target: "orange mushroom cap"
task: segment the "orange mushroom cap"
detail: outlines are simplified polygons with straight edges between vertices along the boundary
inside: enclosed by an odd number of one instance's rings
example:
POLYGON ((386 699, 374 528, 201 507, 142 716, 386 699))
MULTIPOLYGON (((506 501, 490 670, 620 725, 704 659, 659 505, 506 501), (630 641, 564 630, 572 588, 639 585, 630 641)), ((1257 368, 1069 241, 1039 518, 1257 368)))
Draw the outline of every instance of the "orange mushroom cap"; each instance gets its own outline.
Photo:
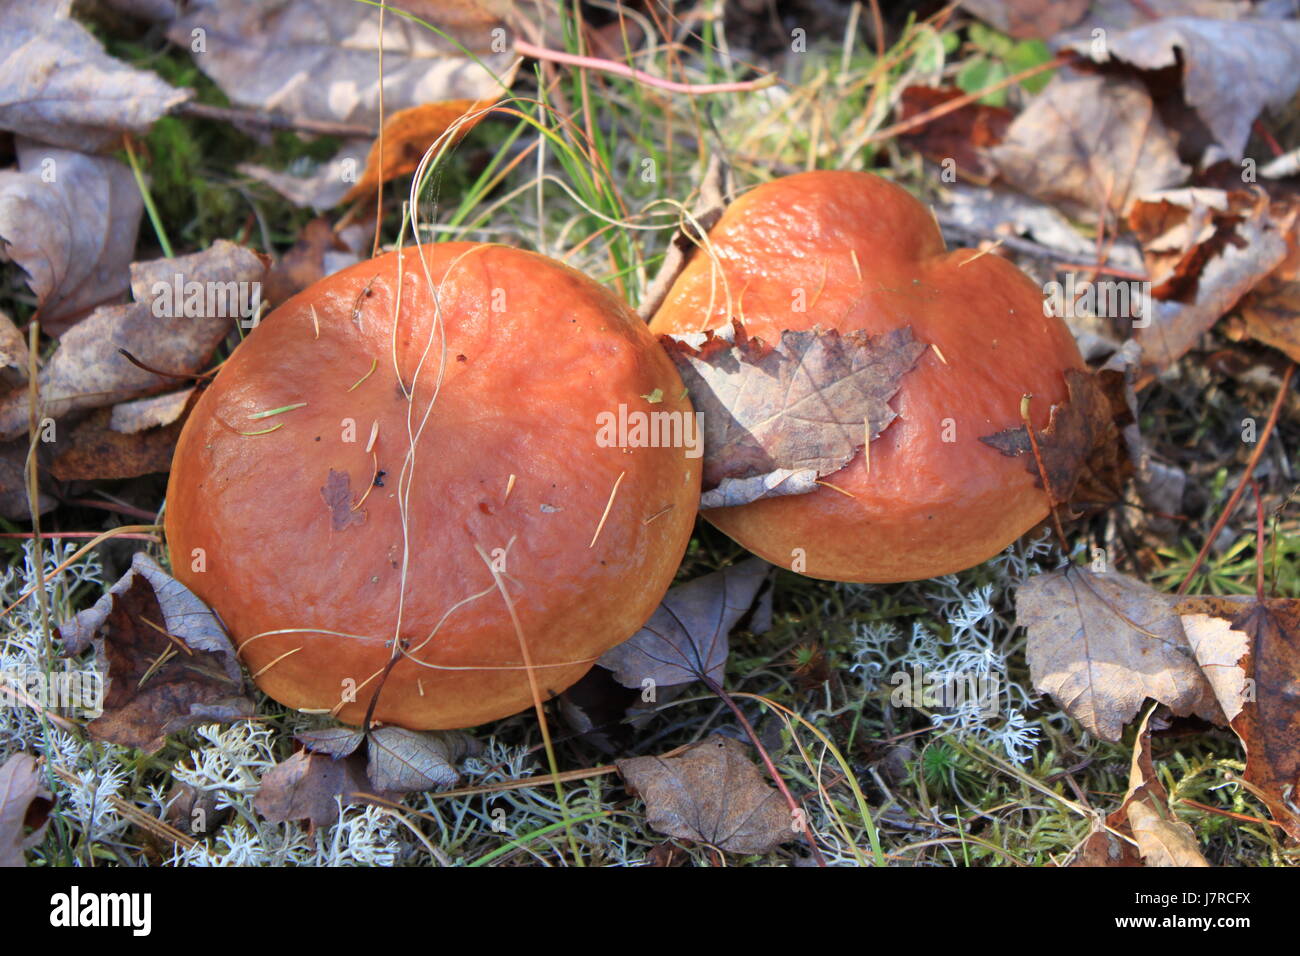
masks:
POLYGON ((672 580, 692 531, 699 491, 700 460, 683 447, 622 447, 600 440, 600 417, 627 409, 684 415, 692 411, 677 372, 648 329, 617 297, 577 272, 542 256, 501 246, 448 243, 383 255, 318 282, 271 313, 239 346, 195 406, 178 444, 168 490, 166 528, 175 576, 219 612, 261 689, 283 704, 361 722, 373 700, 373 719, 414 729, 466 727, 512 714, 564 690, 582 676, 602 652, 632 635, 652 613, 672 580))
POLYGON ((742 506, 706 510, 706 518, 745 547, 774 563, 825 579, 865 582, 917 580, 962 570, 992 557, 1049 514, 1049 501, 1022 459, 1005 456, 979 439, 1023 424, 1020 401, 1028 393, 1034 428, 1046 428, 1052 405, 1067 400, 1066 370, 1085 368, 1072 335, 1061 319, 1045 315, 1041 288, 1000 256, 963 249, 948 251, 931 212, 898 185, 866 173, 821 171, 794 175, 757 187, 732 203, 676 281, 650 326, 657 333, 700 332, 739 320, 748 334, 775 343, 783 330, 829 329, 880 334, 909 325, 916 340, 931 346, 907 375, 890 404, 899 416, 853 460, 810 494, 762 499, 742 506))

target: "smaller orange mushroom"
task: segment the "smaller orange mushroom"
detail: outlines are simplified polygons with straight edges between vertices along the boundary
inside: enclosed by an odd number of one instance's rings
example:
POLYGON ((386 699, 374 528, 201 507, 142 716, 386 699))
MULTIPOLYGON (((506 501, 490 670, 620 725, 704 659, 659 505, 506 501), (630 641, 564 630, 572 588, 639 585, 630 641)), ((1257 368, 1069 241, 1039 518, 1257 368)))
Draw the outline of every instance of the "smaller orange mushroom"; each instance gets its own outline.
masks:
POLYGON ((1047 427, 1052 406, 1068 400, 1066 370, 1085 368, 1068 326, 1044 311, 1042 290, 1006 259, 966 249, 947 250, 930 210, 900 187, 874 175, 852 172, 811 172, 774 180, 739 197, 709 233, 709 252, 697 251, 650 323, 655 333, 674 334, 719 329, 736 319, 748 336, 776 343, 784 330, 824 329, 877 335, 905 328, 926 348, 890 402, 898 417, 843 469, 824 476, 824 485, 807 494, 771 498, 703 512, 707 519, 751 551, 778 565, 824 579, 864 582, 916 580, 958 571, 989 559, 1049 514, 1049 499, 1023 459, 1003 454, 980 439, 1023 426, 1022 399, 1030 394, 1030 417, 1036 430, 1047 427))

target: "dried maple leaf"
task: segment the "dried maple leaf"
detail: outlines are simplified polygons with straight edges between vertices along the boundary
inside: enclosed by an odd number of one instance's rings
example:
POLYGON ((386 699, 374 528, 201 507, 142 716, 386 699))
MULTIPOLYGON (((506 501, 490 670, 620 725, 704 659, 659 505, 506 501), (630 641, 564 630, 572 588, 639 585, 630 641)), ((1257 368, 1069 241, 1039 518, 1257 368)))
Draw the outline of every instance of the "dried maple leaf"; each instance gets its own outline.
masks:
POLYGON ((25 865, 24 852, 42 841, 53 801, 43 782, 36 759, 31 755, 19 752, 12 755, 0 767, 0 868, 21 867, 25 865))
MULTIPOLYGON (((147 366, 175 375, 198 372, 240 317, 230 313, 228 295, 218 304, 212 290, 236 288, 256 289, 265 271, 265 260, 258 253, 219 239, 208 250, 188 256, 131 265, 134 304, 101 307, 67 332, 39 375, 41 415, 56 418, 75 410, 98 408, 175 386, 175 381, 144 370, 119 353, 123 347, 147 366), (181 288, 204 290, 202 306, 195 315, 184 303, 167 303, 178 283, 181 288)), ((0 442, 28 432, 28 394, 17 391, 0 400, 0 442)))
POLYGON ((716 734, 676 756, 631 758, 616 762, 630 791, 644 799, 648 824, 660 833, 705 844, 727 852, 759 855, 796 838, 799 832, 780 793, 767 784, 761 771, 749 758, 746 746, 731 738, 716 734))
POLYGON ((613 672, 615 679, 625 687, 637 689, 644 687, 647 680, 663 688, 708 677, 720 685, 728 653, 728 634, 749 610, 771 567, 756 557, 736 565, 671 588, 648 622, 634 636, 603 654, 597 663, 613 672))
POLYGON ((74 655, 90 643, 95 646, 97 664, 105 682, 103 714, 86 724, 93 737, 152 752, 161 748, 167 736, 200 722, 229 721, 252 715, 254 711, 234 649, 213 614, 187 588, 165 574, 144 552, 136 553, 130 570, 91 608, 83 611, 61 628, 66 652, 74 655))
POLYGON ((1096 375, 1070 368, 1066 373, 1069 396, 1065 403, 1052 406, 1047 428, 1034 434, 1039 451, 1036 457, 1026 426, 1005 430, 979 439, 1009 457, 1023 456, 1026 469, 1036 476, 1038 487, 1046 486, 1052 505, 1067 503, 1073 498, 1081 479, 1090 477, 1093 492, 1110 485, 1115 491, 1121 470, 1117 456, 1117 430, 1115 424, 1115 409, 1105 393, 1096 375))
POLYGON ((57 149, 27 140, 18 141, 19 171, 0 171, 0 239, 4 240, 6 254, 26 272, 38 302, 38 317, 44 331, 58 335, 90 308, 120 296, 128 287, 127 269, 134 251, 143 207, 140 191, 129 168, 113 159, 57 149))
POLYGON ((340 814, 340 804, 347 806, 364 801, 364 797, 375 792, 366 778, 364 759, 355 754, 337 759, 327 755, 303 750, 272 768, 263 775, 254 803, 256 811, 271 822, 307 819, 315 826, 329 825, 337 821, 340 814))
MULTIPOLYGON (((726 481, 750 481, 757 497, 811 491, 813 483, 770 482, 767 477, 787 471, 816 478, 842 469, 897 416, 888 403, 927 346, 914 339, 909 326, 877 336, 858 331, 842 334, 833 330, 784 331, 773 346, 747 336, 738 321, 726 331, 659 337, 676 364, 703 424, 705 507, 723 504, 707 495, 726 481)), ((734 487, 725 504, 736 504, 734 487)))
POLYGON ((57 0, 53 3, 32 3, 27 0, 0 0, 0 93, 0 128, 63 148, 93 152, 107 148, 126 131, 144 134, 156 119, 193 95, 191 90, 172 88, 154 73, 133 68, 107 55, 98 40, 71 16, 72 0, 57 0))
POLYGON ((1125 723, 1131 720, 1147 697, 1166 703, 1176 715, 1194 714, 1219 723, 1226 722, 1210 685, 1193 656, 1174 606, 1175 599, 1116 572, 1096 573, 1075 567, 1032 577, 1016 591, 1017 624, 1027 629, 1027 655, 1034 687, 1050 694, 1064 710, 1103 740, 1119 740, 1125 723))

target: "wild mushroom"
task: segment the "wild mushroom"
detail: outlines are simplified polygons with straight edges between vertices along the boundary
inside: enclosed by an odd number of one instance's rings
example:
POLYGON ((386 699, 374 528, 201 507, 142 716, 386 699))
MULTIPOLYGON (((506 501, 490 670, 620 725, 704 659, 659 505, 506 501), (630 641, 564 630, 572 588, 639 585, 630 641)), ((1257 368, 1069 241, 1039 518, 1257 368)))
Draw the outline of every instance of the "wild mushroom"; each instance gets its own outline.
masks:
POLYGON ((238 347, 197 403, 179 441, 168 488, 166 529, 175 575, 221 614, 258 686, 282 704, 359 723, 365 718, 415 729, 467 727, 508 715, 562 691, 581 677, 602 652, 632 635, 651 615, 673 578, 691 533, 699 494, 700 460, 679 436, 694 423, 679 375, 650 332, 617 297, 575 271, 542 256, 500 246, 451 243, 383 255, 320 281, 273 311, 238 347), (615 415, 643 425, 616 438, 600 425, 615 415))
POLYGON ((815 491, 704 511, 709 520, 745 547, 774 563, 820 578, 865 582, 916 580, 961 570, 988 559, 1047 516, 1049 500, 1023 459, 1009 457, 980 439, 1023 425, 1022 399, 1029 394, 1029 414, 1036 430, 1047 426, 1052 405, 1067 400, 1066 371, 1085 367, 1069 330, 1060 319, 1044 314, 1042 290, 999 255, 947 249, 930 211, 900 187, 868 173, 812 172, 778 179, 745 194, 729 207, 676 281, 650 326, 657 333, 700 332, 739 322, 746 335, 775 343, 784 330, 828 329, 883 334, 909 327, 913 338, 927 347, 889 402, 898 416, 842 469, 826 476, 815 491))

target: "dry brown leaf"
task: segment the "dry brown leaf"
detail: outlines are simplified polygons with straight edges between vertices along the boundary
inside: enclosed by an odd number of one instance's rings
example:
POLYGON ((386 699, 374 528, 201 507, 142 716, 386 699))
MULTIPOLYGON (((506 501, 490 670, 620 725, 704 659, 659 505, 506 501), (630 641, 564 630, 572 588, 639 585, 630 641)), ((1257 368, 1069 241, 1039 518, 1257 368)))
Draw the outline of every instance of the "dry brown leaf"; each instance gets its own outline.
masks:
POLYGON ((1131 198, 1182 183, 1191 171, 1179 161, 1173 139, 1157 114, 1147 90, 1138 80, 1119 76, 1090 75, 1062 68, 1046 87, 1012 123, 1002 144, 989 151, 1004 178, 1013 186, 1059 207, 1080 221, 1097 222, 1099 210, 1121 214, 1131 198))
MULTIPOLYGON (((985 151, 1003 141, 1014 114, 1005 108, 973 103, 937 118, 917 130, 899 135, 902 141, 914 146, 922 155, 936 163, 953 159, 958 176, 986 184, 996 175, 996 169, 985 151)), ((961 89, 912 86, 903 89, 901 101, 901 120, 905 121, 919 114, 965 95, 961 89)))
POLYGON ((798 836, 790 812, 779 792, 767 784, 760 769, 749 759, 746 746, 731 738, 716 734, 676 756, 666 758, 655 756, 621 760, 616 763, 630 791, 644 799, 648 823, 653 829, 668 836, 696 841, 725 851, 746 854, 763 854, 798 836))
MULTIPOLYGON (((284 0, 270 8, 261 0, 194 0, 168 30, 168 37, 183 48, 192 49, 192 30, 204 30, 205 50, 192 52, 196 63, 235 103, 252 109, 269 110, 288 117, 361 126, 379 130, 380 12, 374 5, 328 0, 284 0)), ((501 19, 488 3, 403 0, 387 10, 382 38, 384 108, 386 113, 436 101, 493 99, 508 88, 515 56, 510 38, 501 19), (405 16, 395 6, 446 32, 448 39, 405 16), (466 55, 462 46, 474 54, 478 62, 466 55)))
MULTIPOLYGON (((383 135, 373 142, 361 177, 344 196, 342 201, 349 202, 372 195, 379 186, 392 179, 413 172, 419 164, 425 151, 454 123, 467 114, 487 107, 491 102, 460 99, 423 104, 389 114, 383 123, 383 135)), ((451 143, 456 142, 473 128, 482 116, 461 125, 451 143)))
POLYGON ((1271 274, 1264 279, 1240 302, 1240 312, 1249 336, 1284 353, 1293 361, 1300 362, 1300 227, 1300 208, 1291 208, 1274 215, 1279 220, 1287 245, 1287 254, 1271 274))
POLYGON ((1092 0, 962 0, 961 5, 971 13, 993 26, 999 31, 1018 39, 1040 38, 1045 39, 1078 22, 1088 10, 1092 0))
MULTIPOLYGON (((28 492, 27 460, 30 447, 29 439, 25 436, 0 444, 0 516, 13 520, 30 520, 31 516, 28 492)), ((42 515, 57 506, 58 501, 41 490, 39 496, 39 509, 42 515)), ((39 446, 39 453, 44 446, 39 446)))
POLYGON ((25 337, 8 315, 0 310, 0 389, 21 387, 27 383, 30 364, 30 355, 25 337))
POLYGON ((267 275, 264 298, 270 308, 275 308, 297 293, 339 269, 357 262, 359 258, 327 219, 318 217, 307 223, 294 246, 277 261, 267 275))
POLYGON ((1027 656, 1035 688, 1050 694, 1063 709, 1101 739, 1117 741, 1146 698, 1158 699, 1178 715, 1194 714, 1219 723, 1225 722, 1211 686, 1194 660, 1171 596, 1156 591, 1143 583, 1115 572, 1094 573, 1083 568, 1072 567, 1031 578, 1016 591, 1017 623, 1028 631, 1027 656))
MULTIPOLYGON (((1169 367, 1191 349, 1200 337, 1283 261, 1287 253, 1286 240, 1271 216, 1266 198, 1261 197, 1247 214, 1224 218, 1214 237, 1193 249, 1191 266, 1183 265, 1182 282, 1170 287, 1184 299, 1157 299, 1149 325, 1135 330, 1135 336, 1143 347, 1143 363, 1157 373, 1169 367)), ((1204 233, 1198 230, 1193 234, 1199 237, 1204 233)))
POLYGON ((45 332, 60 334, 76 319, 94 306, 121 296, 128 287, 127 268, 133 255, 143 207, 140 191, 129 168, 116 160, 53 148, 30 140, 18 140, 19 171, 0 171, 0 239, 4 240, 6 254, 23 268, 40 307, 36 316, 45 332))
POLYGON ((181 422, 126 435, 111 428, 112 411, 106 408, 97 410, 69 431, 59 434, 49 468, 50 474, 59 481, 124 479, 168 471, 181 428, 181 422))
MULTIPOLYGON (((832 330, 784 331, 775 346, 748 337, 738 321, 730 329, 702 335, 660 336, 661 341, 676 364, 702 422, 704 434, 703 507, 738 504, 776 493, 791 494, 790 483, 770 488, 765 483, 768 476, 790 472, 816 478, 842 469, 897 416, 888 403, 927 346, 914 339, 909 326, 879 336, 857 331, 842 334, 832 330), (758 493, 742 499, 734 494, 734 485, 716 495, 709 494, 725 482, 750 481, 758 493)), ((813 491, 811 479, 801 490, 813 491)))
POLYGON ((338 152, 329 160, 309 166, 305 173, 283 171, 251 163, 238 164, 237 171, 262 182, 299 207, 312 209, 320 214, 339 204, 360 175, 370 149, 371 140, 367 138, 344 139, 338 152))
POLYGON ((100 151, 119 141, 123 131, 145 134, 154 121, 193 94, 190 90, 173 88, 152 72, 135 69, 107 55, 93 35, 71 17, 72 0, 36 3, 25 0, 0 0, 0 97, 0 128, 64 148, 91 152, 100 151))
MULTIPOLYGON (((41 414, 55 419, 73 410, 97 408, 175 386, 175 380, 144 371, 117 351, 124 347, 147 366, 176 375, 198 372, 224 337, 233 330, 239 316, 223 314, 229 309, 219 308, 211 315, 205 306, 192 316, 184 309, 153 308, 154 301, 165 294, 155 288, 194 285, 210 293, 220 289, 234 283, 254 290, 265 275, 265 260, 257 253, 220 239, 210 249, 189 256, 132 264, 131 273, 135 304, 102 307, 68 331, 40 374, 41 414)), ((23 392, 10 394, 0 401, 0 441, 16 437, 28 430, 28 396, 23 392)))
POLYGON ((699 680, 706 676, 721 684, 728 651, 729 632, 750 609, 772 566, 760 559, 754 558, 671 588, 649 621, 632 637, 608 651, 598 661, 599 665, 612 671, 616 680, 626 687, 640 690, 648 679, 658 688, 699 680))
POLYGON ((355 754, 338 759, 324 754, 303 750, 264 773, 254 803, 254 809, 271 823, 306 819, 316 826, 325 826, 338 821, 341 805, 346 806, 365 801, 363 795, 376 793, 366 778, 364 759, 355 754))
POLYGON ((19 752, 12 755, 0 767, 0 868, 25 867, 24 852, 42 841, 53 801, 45 787, 36 759, 28 754, 19 752))
POLYGON ((396 727, 381 727, 368 734, 368 753, 367 776, 375 789, 382 792, 407 793, 454 786, 461 779, 455 764, 472 749, 475 741, 468 735, 458 731, 418 732, 396 727))
POLYGON ((1203 640, 1217 642, 1219 660, 1228 660, 1245 642, 1247 650, 1237 663, 1242 672, 1240 679, 1228 669, 1216 685, 1233 728, 1245 746, 1247 761, 1244 777, 1261 794, 1274 818, 1294 840, 1300 840, 1300 814, 1295 811, 1300 785, 1300 599, 1259 600, 1234 597, 1203 597, 1185 600, 1178 608, 1203 640))
MULTIPOLYGON (((1263 109, 1287 104, 1300 85, 1300 24, 1293 20, 1223 20, 1182 16, 1149 22, 1126 31, 1108 31, 1100 62, 1121 61, 1150 72, 1180 65, 1183 76, 1183 99, 1193 108, 1230 159, 1238 162, 1244 154, 1252 124, 1263 109)), ((1087 56, 1102 53, 1092 41, 1080 41, 1073 48, 1087 56)))
POLYGON ((176 392, 119 404, 112 407, 109 425, 113 431, 125 434, 133 434, 149 429, 169 425, 181 418, 195 395, 195 388, 187 388, 176 392))
POLYGON ((1182 866, 1205 867, 1209 865, 1202 855, 1195 835, 1188 824, 1177 819, 1169 808, 1169 796, 1156 773, 1151 753, 1150 719, 1155 710, 1154 705, 1145 715, 1137 732, 1131 763, 1128 790, 1120 806, 1106 817, 1106 828, 1096 827, 1082 845, 1073 866, 1182 866))
POLYGON ((93 643, 97 664, 105 683, 102 715, 87 723, 87 730, 96 738, 152 752, 162 747, 167 736, 200 722, 227 721, 253 715, 255 705, 246 695, 244 679, 234 649, 215 617, 197 597, 163 571, 145 552, 136 552, 131 569, 91 608, 81 612, 60 628, 66 653, 74 655, 93 643))

